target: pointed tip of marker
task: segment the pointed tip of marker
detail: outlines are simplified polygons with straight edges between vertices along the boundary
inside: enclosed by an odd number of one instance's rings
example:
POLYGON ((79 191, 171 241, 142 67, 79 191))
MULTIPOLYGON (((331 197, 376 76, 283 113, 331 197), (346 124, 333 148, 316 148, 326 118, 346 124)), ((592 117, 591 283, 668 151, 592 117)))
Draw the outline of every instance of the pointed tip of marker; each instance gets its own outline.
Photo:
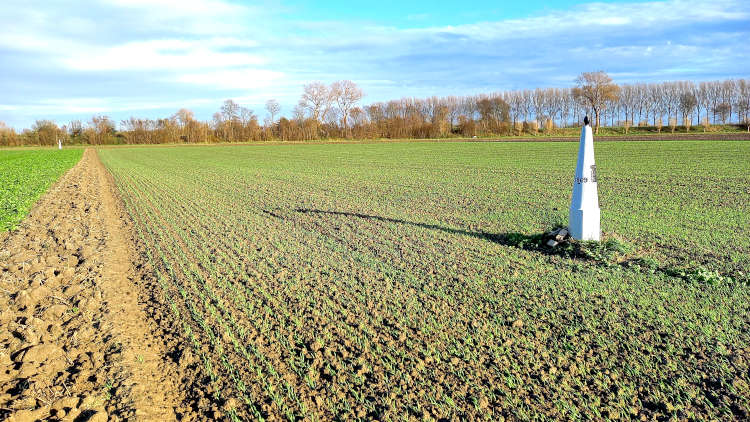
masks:
POLYGON ((584 123, 587 127, 588 126, 590 122, 588 116, 585 116, 584 119, 584 123))

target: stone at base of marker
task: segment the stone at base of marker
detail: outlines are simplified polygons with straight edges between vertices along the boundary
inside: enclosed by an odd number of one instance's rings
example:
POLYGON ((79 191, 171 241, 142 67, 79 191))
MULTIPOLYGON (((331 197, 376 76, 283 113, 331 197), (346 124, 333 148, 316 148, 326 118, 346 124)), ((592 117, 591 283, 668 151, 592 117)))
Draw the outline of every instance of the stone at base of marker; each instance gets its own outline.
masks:
POLYGON ((600 208, 590 208, 586 210, 576 209, 578 210, 570 209, 570 215, 569 230, 572 237, 578 240, 587 241, 600 241, 600 208))
POLYGON ((562 241, 568 234, 568 230, 565 228, 561 228, 557 233, 555 237, 555 240, 559 242, 560 241, 562 241))
POLYGON ((556 248, 569 243, 571 239, 569 236, 569 231, 565 228, 558 228, 544 234, 542 242, 545 245, 550 248, 556 248))

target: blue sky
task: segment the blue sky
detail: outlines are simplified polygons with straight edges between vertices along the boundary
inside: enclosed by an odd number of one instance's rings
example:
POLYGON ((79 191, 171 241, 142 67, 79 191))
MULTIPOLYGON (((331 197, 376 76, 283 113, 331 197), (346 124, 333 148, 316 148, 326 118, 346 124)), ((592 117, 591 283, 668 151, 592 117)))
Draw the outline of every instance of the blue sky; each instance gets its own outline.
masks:
POLYGON ((604 69, 618 82, 677 80, 710 80, 750 76, 750 3, 746 0, 618 2, 461 1, 314 1, 144 0, 47 1, 3 0, 0 23, 0 120, 18 129, 30 126, 36 119, 49 118, 63 124, 72 119, 88 120, 92 114, 107 114, 117 121, 130 117, 167 117, 183 106, 194 110, 199 119, 210 119, 223 100, 231 98, 265 117, 264 102, 272 97, 280 101, 284 114, 290 114, 306 82, 350 79, 365 89, 365 103, 399 98, 403 96, 461 95, 521 88, 570 86, 579 72, 604 69))
MULTIPOLYGON (((521 18, 568 9, 591 2, 577 1, 538 1, 532 0, 512 2, 490 1, 461 1, 449 0, 415 1, 410 2, 389 0, 377 1, 341 1, 324 2, 304 1, 285 2, 288 10, 307 19, 322 20, 356 20, 403 28, 425 28, 435 26, 469 24, 481 21, 498 21, 515 18, 521 18)), ((615 1, 605 1, 604 3, 618 3, 615 1)))

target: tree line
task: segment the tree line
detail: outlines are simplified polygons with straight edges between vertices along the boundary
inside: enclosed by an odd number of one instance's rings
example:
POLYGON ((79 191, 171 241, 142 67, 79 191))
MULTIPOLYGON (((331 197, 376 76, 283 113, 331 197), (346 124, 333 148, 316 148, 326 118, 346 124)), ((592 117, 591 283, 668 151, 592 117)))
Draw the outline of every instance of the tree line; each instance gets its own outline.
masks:
POLYGON ((300 99, 290 116, 281 116, 279 103, 272 99, 265 104, 266 115, 262 122, 254 111, 228 99, 212 117, 212 121, 198 121, 191 110, 181 109, 171 116, 159 119, 130 117, 117 123, 107 116, 94 116, 86 123, 76 120, 61 126, 50 120, 40 120, 19 133, 0 122, 0 145, 56 145, 58 138, 64 142, 96 145, 268 141, 300 141, 320 139, 435 138, 550 134, 560 128, 580 126, 585 115, 591 115, 598 134, 599 126, 620 127, 625 134, 634 126, 650 128, 657 132, 680 129, 688 131, 695 125, 706 131, 713 125, 740 124, 750 132, 750 81, 743 79, 704 82, 678 81, 655 83, 616 84, 604 71, 581 73, 573 87, 515 90, 476 95, 402 99, 361 105, 364 92, 353 82, 344 80, 328 84, 315 82, 304 85, 300 99))

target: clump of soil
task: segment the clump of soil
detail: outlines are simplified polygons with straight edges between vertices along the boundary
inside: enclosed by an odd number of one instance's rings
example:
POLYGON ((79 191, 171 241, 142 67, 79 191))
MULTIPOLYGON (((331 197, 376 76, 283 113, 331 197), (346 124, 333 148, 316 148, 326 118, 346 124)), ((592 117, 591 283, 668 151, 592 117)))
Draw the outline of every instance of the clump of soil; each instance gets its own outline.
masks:
POLYGON ((36 205, 29 216, 15 232, 0 234, 0 380, 0 418, 15 421, 38 420, 76 420, 99 421, 129 419, 171 420, 180 415, 181 394, 173 380, 177 380, 175 365, 167 357, 167 347, 153 336, 153 323, 148 321, 138 299, 132 244, 112 187, 112 181, 93 150, 87 150, 80 162, 60 179, 36 205))

